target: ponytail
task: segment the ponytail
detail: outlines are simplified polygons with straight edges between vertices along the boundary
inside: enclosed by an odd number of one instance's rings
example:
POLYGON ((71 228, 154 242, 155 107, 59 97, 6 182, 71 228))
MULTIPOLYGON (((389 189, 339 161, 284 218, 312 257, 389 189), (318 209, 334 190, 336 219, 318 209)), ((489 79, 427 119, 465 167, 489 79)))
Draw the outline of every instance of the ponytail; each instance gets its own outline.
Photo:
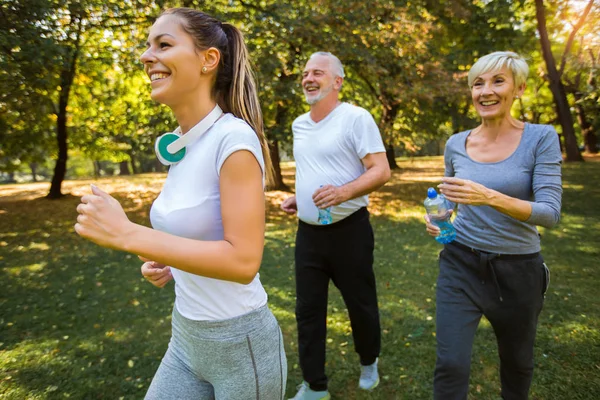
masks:
POLYGON ((199 49, 217 48, 221 54, 216 80, 213 90, 213 95, 223 110, 230 113, 243 120, 253 128, 260 142, 264 160, 266 184, 271 185, 274 181, 274 174, 270 154, 269 146, 265 135, 261 109, 258 98, 254 75, 251 67, 247 50, 242 33, 233 25, 221 22, 205 13, 189 8, 170 8, 160 15, 175 15, 183 19, 182 28, 191 35, 199 49))
POLYGON ((228 39, 228 54, 224 55, 224 67, 219 70, 215 87, 217 91, 216 95, 219 103, 223 105, 224 111, 229 112, 242 119, 252 127, 256 134, 261 145, 264 160, 266 181, 267 185, 273 184, 274 178, 273 169, 268 142, 265 135, 262 113, 258 97, 254 73, 251 67, 247 48, 241 31, 233 25, 226 23, 222 23, 222 28, 228 39), (223 86, 229 86, 227 90, 219 91, 223 86))

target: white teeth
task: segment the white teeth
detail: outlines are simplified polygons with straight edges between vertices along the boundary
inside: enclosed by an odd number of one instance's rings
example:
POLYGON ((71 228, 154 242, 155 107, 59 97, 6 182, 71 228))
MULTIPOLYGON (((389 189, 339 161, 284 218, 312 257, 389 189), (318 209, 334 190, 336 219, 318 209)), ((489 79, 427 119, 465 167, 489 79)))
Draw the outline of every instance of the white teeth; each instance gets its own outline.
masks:
POLYGON ((167 78, 169 75, 170 74, 160 73, 155 73, 150 76, 151 81, 155 81, 159 79, 167 78))
POLYGON ((496 101, 484 101, 480 103, 485 106, 496 104, 499 102, 496 101))

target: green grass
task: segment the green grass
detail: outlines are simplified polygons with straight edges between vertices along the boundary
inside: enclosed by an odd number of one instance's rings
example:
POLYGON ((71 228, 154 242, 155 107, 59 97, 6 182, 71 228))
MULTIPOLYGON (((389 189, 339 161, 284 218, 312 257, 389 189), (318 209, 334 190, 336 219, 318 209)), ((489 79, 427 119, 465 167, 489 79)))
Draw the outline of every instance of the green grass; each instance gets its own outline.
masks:
MULTIPOLYGON (((91 181, 67 181, 64 188, 75 195, 53 202, 42 198, 49 184, 7 185, 0 187, 0 399, 142 399, 168 343, 173 295, 172 283, 162 290, 155 288, 139 277, 140 262, 132 255, 103 249, 76 236, 73 230, 78 199, 91 181)), ((439 247, 424 231, 421 202, 427 189, 441 176, 442 158, 400 159, 401 170, 395 173, 390 183, 372 197, 372 219, 376 236, 376 272, 382 324, 381 385, 373 394, 357 391, 359 368, 344 304, 335 287, 331 289, 328 319, 327 367, 333 399, 428 399, 432 397, 432 375, 435 359, 435 285, 439 247)), ((600 264, 600 190, 595 180, 600 177, 600 162, 564 166, 563 219, 553 230, 542 230, 544 255, 552 271, 552 281, 540 321, 536 349, 536 367, 531 399, 600 399, 600 284, 596 277, 600 264)), ((291 397, 302 377, 298 365, 294 310, 293 249, 296 223, 276 208, 286 193, 270 191, 266 247, 260 276, 269 294, 271 307, 283 328, 289 365, 288 393, 291 397)), ((471 399, 497 399, 499 391, 497 350, 493 333, 487 321, 482 322, 474 345, 470 392, 471 399)), ((146 224, 149 205, 158 192, 165 175, 145 175, 128 178, 102 179, 96 182, 121 200, 132 219, 146 224)), ((286 181, 293 183, 293 169, 285 167, 286 181)))

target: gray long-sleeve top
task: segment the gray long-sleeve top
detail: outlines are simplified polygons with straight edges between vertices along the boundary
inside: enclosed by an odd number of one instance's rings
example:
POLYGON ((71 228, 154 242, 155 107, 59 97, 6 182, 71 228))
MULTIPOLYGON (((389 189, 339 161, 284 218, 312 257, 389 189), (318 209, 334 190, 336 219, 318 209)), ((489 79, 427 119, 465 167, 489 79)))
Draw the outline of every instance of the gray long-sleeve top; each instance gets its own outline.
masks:
POLYGON ((485 251, 504 254, 526 254, 540 251, 540 238, 536 226, 552 227, 559 221, 562 195, 561 172, 562 158, 557 133, 552 126, 526 123, 521 140, 516 150, 506 159, 498 162, 484 163, 471 160, 466 151, 466 140, 471 131, 466 131, 453 135, 447 142, 445 152, 445 175, 473 181, 509 196, 531 202, 532 212, 527 221, 520 221, 488 206, 474 206, 460 204, 454 223, 457 233, 457 241, 470 247, 485 251))

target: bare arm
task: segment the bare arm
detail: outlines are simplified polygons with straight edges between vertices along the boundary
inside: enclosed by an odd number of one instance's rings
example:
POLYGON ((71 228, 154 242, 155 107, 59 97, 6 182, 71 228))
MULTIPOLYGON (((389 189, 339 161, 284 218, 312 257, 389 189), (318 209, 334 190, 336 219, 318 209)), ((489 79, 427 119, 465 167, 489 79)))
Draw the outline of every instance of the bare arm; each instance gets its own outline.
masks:
POLYGON ((322 208, 338 205, 344 202, 370 193, 382 186, 390 179, 391 174, 388 161, 384 152, 379 153, 371 153, 366 155, 362 160, 365 167, 366 171, 356 179, 346 184, 339 187, 331 185, 326 185, 316 190, 313 196, 313 201, 317 207, 322 208))
POLYGON ((221 209, 225 239, 218 241, 205 241, 183 238, 132 223, 127 218, 118 202, 109 195, 96 189, 93 195, 85 195, 77 209, 80 214, 75 229, 77 233, 103 246, 130 252, 164 265, 170 265, 187 272, 207 277, 247 284, 253 280, 260 266, 263 250, 265 222, 264 217, 265 211, 261 169, 255 157, 249 151, 237 151, 227 158, 221 170, 220 180, 221 209))

